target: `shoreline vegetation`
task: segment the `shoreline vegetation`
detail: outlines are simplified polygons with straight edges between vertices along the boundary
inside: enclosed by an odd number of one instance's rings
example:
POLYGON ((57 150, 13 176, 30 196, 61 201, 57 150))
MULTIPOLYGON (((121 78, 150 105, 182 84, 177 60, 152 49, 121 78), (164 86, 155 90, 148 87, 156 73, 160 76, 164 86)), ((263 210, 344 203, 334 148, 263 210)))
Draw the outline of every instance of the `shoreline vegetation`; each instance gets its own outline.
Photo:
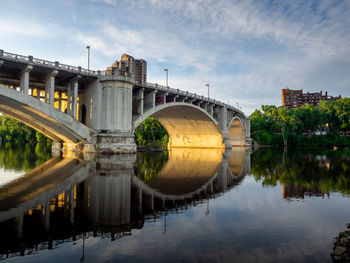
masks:
POLYGON ((255 110, 251 115, 251 136, 254 143, 254 147, 320 147, 327 148, 350 147, 350 136, 344 136, 350 133, 350 98, 343 98, 335 101, 320 101, 319 106, 305 105, 298 109, 280 108, 273 105, 263 105, 260 110, 255 110))
MULTIPOLYGON (((334 101, 320 101, 319 106, 306 105, 299 108, 300 109, 278 108, 273 105, 263 105, 260 110, 255 110, 251 115, 251 135, 253 142, 255 148, 264 147, 318 147, 327 148, 350 147, 350 98, 344 98, 334 101)), ((157 119, 149 116, 135 131, 134 136, 138 151, 166 151, 169 140, 169 136, 166 130, 157 119)), ((0 115, 0 143, 12 142, 17 143, 40 143, 51 144, 51 140, 46 137, 41 133, 26 125, 16 120, 4 115, 0 115)))

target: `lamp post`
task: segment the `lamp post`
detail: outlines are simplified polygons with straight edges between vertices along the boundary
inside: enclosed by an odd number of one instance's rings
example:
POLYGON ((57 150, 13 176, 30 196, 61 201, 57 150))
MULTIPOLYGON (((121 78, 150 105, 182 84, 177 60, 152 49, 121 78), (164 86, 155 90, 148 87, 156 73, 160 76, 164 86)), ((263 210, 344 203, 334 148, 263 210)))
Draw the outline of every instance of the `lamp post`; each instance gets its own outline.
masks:
POLYGON ((90 46, 86 46, 86 47, 88 50, 88 69, 89 71, 90 61, 90 46))
POLYGON ((168 69, 164 69, 164 70, 166 73, 166 86, 168 89, 168 69))
POLYGON ((208 100, 209 98, 209 84, 206 84, 206 85, 208 89, 208 100))

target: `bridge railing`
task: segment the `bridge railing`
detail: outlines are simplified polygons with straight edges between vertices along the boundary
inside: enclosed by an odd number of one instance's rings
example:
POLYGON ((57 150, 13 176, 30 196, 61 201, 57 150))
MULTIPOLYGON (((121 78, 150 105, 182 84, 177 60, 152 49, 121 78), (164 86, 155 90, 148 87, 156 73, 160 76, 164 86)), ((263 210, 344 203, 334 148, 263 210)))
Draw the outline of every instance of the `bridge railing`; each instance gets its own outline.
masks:
POLYGON ((171 93, 198 100, 201 100, 208 103, 213 104, 220 106, 225 106, 229 109, 233 110, 240 113, 244 115, 240 110, 235 107, 232 106, 216 100, 215 99, 211 99, 195 93, 191 93, 187 91, 181 91, 181 90, 168 87, 155 83, 143 82, 145 83, 136 82, 136 84, 142 86, 158 90, 163 91, 167 93, 171 93))
POLYGON ((58 69, 80 74, 93 76, 97 77, 98 75, 98 71, 91 70, 82 68, 59 63, 58 61, 54 61, 56 62, 41 59, 35 58, 32 56, 25 56, 12 53, 3 51, 4 50, 0 50, 0 57, 4 58, 5 59, 24 63, 28 63, 34 65, 42 67, 46 67, 54 69, 58 69))

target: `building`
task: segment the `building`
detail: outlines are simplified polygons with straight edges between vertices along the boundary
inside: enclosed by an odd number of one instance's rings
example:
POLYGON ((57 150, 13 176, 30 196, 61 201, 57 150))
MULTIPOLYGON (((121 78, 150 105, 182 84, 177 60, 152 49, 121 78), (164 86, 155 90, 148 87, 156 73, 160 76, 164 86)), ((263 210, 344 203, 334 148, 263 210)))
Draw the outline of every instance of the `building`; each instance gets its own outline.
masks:
POLYGON ((118 70, 123 74, 129 74, 134 78, 136 82, 140 83, 144 83, 147 82, 147 63, 145 60, 141 59, 135 59, 131 56, 127 54, 123 54, 121 57, 120 61, 116 60, 110 67, 107 67, 107 70, 118 70))
POLYGON ((282 107, 293 108, 298 108, 304 105, 309 104, 314 106, 318 106, 320 100, 329 100, 327 101, 340 99, 341 98, 340 94, 338 97, 329 96, 327 90, 323 96, 322 91, 313 93, 303 93, 303 90, 292 90, 287 87, 288 88, 282 89, 282 107))

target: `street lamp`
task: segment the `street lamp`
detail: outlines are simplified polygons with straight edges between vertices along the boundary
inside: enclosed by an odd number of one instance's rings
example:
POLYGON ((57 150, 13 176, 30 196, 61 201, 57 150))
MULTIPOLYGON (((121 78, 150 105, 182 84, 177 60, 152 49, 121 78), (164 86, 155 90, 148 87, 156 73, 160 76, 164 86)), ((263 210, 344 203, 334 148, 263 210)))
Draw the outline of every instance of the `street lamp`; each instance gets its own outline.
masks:
POLYGON ((208 89, 208 100, 209 98, 209 84, 206 84, 206 85, 208 89))
POLYGON ((88 50, 88 69, 89 71, 90 63, 90 46, 86 46, 86 47, 88 50))
POLYGON ((166 86, 168 89, 168 69, 164 69, 164 70, 166 73, 166 86))

